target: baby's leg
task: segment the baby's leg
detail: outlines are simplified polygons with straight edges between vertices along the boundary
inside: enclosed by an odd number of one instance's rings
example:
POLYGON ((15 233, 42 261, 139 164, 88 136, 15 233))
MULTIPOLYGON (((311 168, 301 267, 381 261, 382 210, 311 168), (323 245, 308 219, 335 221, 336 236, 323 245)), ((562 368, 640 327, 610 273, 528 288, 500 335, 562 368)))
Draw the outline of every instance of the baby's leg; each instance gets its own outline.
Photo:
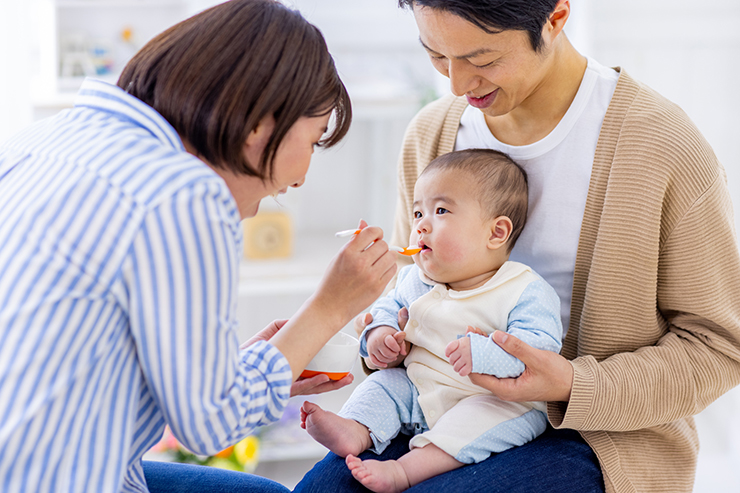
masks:
POLYGON ((403 491, 427 479, 458 468, 465 464, 456 460, 451 456, 432 444, 419 448, 415 448, 397 460, 380 461, 372 460, 362 460, 352 455, 347 455, 346 462, 354 477, 367 488, 377 493, 393 493, 403 491))
POLYGON ((344 457, 350 454, 357 455, 372 446, 369 429, 354 420, 344 418, 323 409, 313 403, 305 401, 301 409, 301 426, 317 441, 339 456, 344 457))

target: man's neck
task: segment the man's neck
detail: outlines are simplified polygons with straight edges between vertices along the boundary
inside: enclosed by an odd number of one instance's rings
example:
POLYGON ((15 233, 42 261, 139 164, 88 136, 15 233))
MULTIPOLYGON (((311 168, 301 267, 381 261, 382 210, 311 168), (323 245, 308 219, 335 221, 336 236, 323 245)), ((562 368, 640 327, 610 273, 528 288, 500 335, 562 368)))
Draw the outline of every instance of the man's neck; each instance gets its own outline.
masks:
POLYGON ((495 117, 485 116, 486 122, 493 135, 500 141, 509 145, 519 146, 532 144, 544 138, 556 127, 568 110, 577 93, 587 66, 587 59, 578 53, 564 36, 557 47, 552 59, 550 69, 537 89, 515 109, 504 115, 495 117))

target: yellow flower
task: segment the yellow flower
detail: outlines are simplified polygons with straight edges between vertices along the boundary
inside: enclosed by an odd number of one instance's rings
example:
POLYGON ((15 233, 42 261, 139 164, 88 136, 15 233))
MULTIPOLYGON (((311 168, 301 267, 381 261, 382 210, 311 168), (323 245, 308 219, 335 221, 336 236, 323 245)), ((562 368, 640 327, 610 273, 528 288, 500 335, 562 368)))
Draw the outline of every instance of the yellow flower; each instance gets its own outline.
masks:
POLYGON ((257 465, 259 458, 259 447, 260 443, 258 438, 252 435, 245 438, 239 442, 234 447, 234 457, 239 464, 243 467, 244 471, 249 472, 253 472, 257 465))

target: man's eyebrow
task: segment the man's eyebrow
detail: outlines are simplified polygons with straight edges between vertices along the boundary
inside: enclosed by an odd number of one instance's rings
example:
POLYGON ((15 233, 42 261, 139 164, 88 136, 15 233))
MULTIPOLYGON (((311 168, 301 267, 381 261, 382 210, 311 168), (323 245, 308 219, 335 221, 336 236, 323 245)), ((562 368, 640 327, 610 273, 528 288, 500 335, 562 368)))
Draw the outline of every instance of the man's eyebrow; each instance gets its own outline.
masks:
MULTIPOLYGON (((497 50, 488 49, 486 48, 482 48, 461 56, 456 56, 453 58, 460 59, 466 59, 473 58, 478 56, 492 53, 497 50)), ((433 54, 442 56, 442 55, 430 48, 419 38, 419 41, 424 48, 424 49, 433 54)))

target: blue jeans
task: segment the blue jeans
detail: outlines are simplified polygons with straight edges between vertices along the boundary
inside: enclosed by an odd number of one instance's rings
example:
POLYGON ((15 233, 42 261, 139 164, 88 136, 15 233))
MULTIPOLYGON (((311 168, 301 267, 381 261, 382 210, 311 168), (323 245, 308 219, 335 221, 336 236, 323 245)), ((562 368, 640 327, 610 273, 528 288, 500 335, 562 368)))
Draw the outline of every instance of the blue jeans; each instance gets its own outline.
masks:
MULTIPOLYGON (((550 493, 589 493, 604 492, 604 482, 598 461, 594 453, 575 430, 555 430, 548 426, 547 430, 532 442, 498 453, 479 463, 468 465, 429 479, 409 489, 408 493, 430 493, 463 491, 467 493, 481 492, 492 493, 528 493, 539 491, 550 493)), ((324 459, 315 465, 295 488, 294 493, 337 493, 368 492, 363 486, 353 478, 343 459, 330 452, 324 459)), ((409 435, 398 435, 380 456, 366 451, 359 458, 385 460, 398 458, 408 452, 409 435)))
POLYGON ((143 461, 143 468, 146 480, 150 493, 290 493, 289 489, 279 483, 257 476, 250 474, 197 465, 149 461, 143 461))

